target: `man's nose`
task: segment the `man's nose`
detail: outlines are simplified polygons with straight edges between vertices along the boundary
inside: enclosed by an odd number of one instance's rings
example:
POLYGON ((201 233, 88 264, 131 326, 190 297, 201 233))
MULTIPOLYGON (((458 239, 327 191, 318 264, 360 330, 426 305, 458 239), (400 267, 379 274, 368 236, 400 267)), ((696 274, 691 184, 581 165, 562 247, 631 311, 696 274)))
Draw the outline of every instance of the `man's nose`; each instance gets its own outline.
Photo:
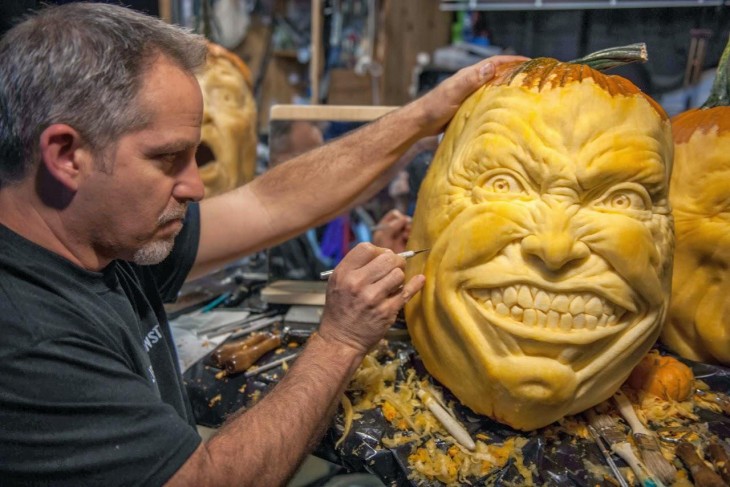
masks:
POLYGON ((537 227, 533 233, 523 238, 521 243, 523 252, 539 259, 547 269, 554 272, 562 269, 568 264, 583 260, 590 255, 590 250, 584 242, 580 241, 571 223, 571 213, 564 208, 553 206, 542 211, 537 223, 537 227))
POLYGON ((200 201, 204 196, 205 192, 205 188, 200 175, 194 154, 189 159, 187 163, 178 175, 177 181, 173 193, 174 197, 182 201, 200 201))

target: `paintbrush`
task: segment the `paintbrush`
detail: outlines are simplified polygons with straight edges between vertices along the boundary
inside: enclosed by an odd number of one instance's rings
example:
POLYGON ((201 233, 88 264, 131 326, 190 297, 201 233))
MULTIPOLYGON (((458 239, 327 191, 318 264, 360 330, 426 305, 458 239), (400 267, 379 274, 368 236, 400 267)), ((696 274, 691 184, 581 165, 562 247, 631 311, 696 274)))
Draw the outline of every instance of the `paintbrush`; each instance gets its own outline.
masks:
MULTIPOLYGON (((429 251, 431 249, 423 249, 419 250, 411 250, 398 253, 397 255, 406 259, 409 259, 414 256, 421 253, 429 251)), ((327 279, 334 272, 334 268, 320 273, 320 279, 327 279)))
POLYGON ((664 484, 658 479, 653 477, 649 470, 636 455, 627 439, 626 435, 611 416, 603 414, 589 414, 589 420, 591 425, 596 429, 599 434, 610 446, 612 451, 618 455, 629 465, 636 475, 639 482, 642 487, 664 487, 664 484))
POLYGON ((639 450, 642 459, 650 472, 664 483, 669 484, 673 483, 676 477, 677 470, 663 455, 656 435, 642 424, 635 412, 634 408, 629 400, 621 390, 618 390, 613 397, 619 411, 630 426, 635 443, 639 450))
POLYGON ((619 483, 621 487, 629 487, 628 483, 619 469, 615 463, 609 451, 605 447, 602 440, 597 432, 594 427, 589 424, 587 427, 595 443, 596 443, 610 468, 614 476, 619 483))

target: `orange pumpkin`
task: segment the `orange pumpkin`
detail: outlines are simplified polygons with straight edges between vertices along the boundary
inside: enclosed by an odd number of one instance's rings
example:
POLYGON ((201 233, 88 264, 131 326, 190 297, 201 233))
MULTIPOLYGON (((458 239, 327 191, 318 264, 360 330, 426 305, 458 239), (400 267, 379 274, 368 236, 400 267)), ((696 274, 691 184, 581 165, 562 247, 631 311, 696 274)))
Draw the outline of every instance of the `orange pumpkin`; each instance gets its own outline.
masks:
POLYGON ((660 355, 657 351, 653 350, 643 358, 639 364, 632 371, 627 381, 632 388, 640 392, 644 392, 665 399, 669 399, 681 402, 687 400, 691 394, 694 377, 692 370, 686 365, 673 357, 660 355))
POLYGON ((703 107, 682 113, 671 119, 675 144, 675 165, 670 186, 670 201, 673 207, 676 233, 672 296, 668 317, 660 339, 681 356, 694 360, 730 365, 730 272, 730 165, 730 42, 721 57, 711 94, 703 107))

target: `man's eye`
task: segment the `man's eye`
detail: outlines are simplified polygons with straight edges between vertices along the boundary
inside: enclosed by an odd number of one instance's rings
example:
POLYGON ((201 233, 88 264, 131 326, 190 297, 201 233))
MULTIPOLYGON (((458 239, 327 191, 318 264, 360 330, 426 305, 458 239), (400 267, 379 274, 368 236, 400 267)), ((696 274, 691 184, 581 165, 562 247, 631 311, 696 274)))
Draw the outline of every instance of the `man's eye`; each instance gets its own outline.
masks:
POLYGON ((488 178, 482 186, 486 190, 495 193, 500 193, 504 194, 509 193, 522 193, 525 191, 523 185, 514 176, 507 174, 499 174, 488 178))
POLYGON ((612 191, 597 202, 597 206, 615 210, 648 210, 651 206, 651 201, 646 191, 642 188, 621 188, 612 191))
POLYGON ((178 154, 174 153, 167 153, 159 156, 158 158, 162 161, 170 163, 174 163, 178 156, 178 154))

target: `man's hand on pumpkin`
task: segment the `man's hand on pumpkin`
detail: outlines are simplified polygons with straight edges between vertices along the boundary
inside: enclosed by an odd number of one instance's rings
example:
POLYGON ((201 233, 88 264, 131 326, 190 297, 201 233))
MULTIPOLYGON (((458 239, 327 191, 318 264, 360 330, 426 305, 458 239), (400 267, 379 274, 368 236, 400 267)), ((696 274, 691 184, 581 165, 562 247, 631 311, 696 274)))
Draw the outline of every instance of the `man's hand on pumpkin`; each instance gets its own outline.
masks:
POLYGON ((428 133, 435 134, 442 132, 446 125, 454 115, 464 100, 480 87, 493 78, 499 66, 508 63, 526 61, 530 58, 513 55, 498 55, 486 59, 473 65, 463 68, 442 82, 432 90, 416 101, 424 112, 423 119, 426 123, 428 133))

